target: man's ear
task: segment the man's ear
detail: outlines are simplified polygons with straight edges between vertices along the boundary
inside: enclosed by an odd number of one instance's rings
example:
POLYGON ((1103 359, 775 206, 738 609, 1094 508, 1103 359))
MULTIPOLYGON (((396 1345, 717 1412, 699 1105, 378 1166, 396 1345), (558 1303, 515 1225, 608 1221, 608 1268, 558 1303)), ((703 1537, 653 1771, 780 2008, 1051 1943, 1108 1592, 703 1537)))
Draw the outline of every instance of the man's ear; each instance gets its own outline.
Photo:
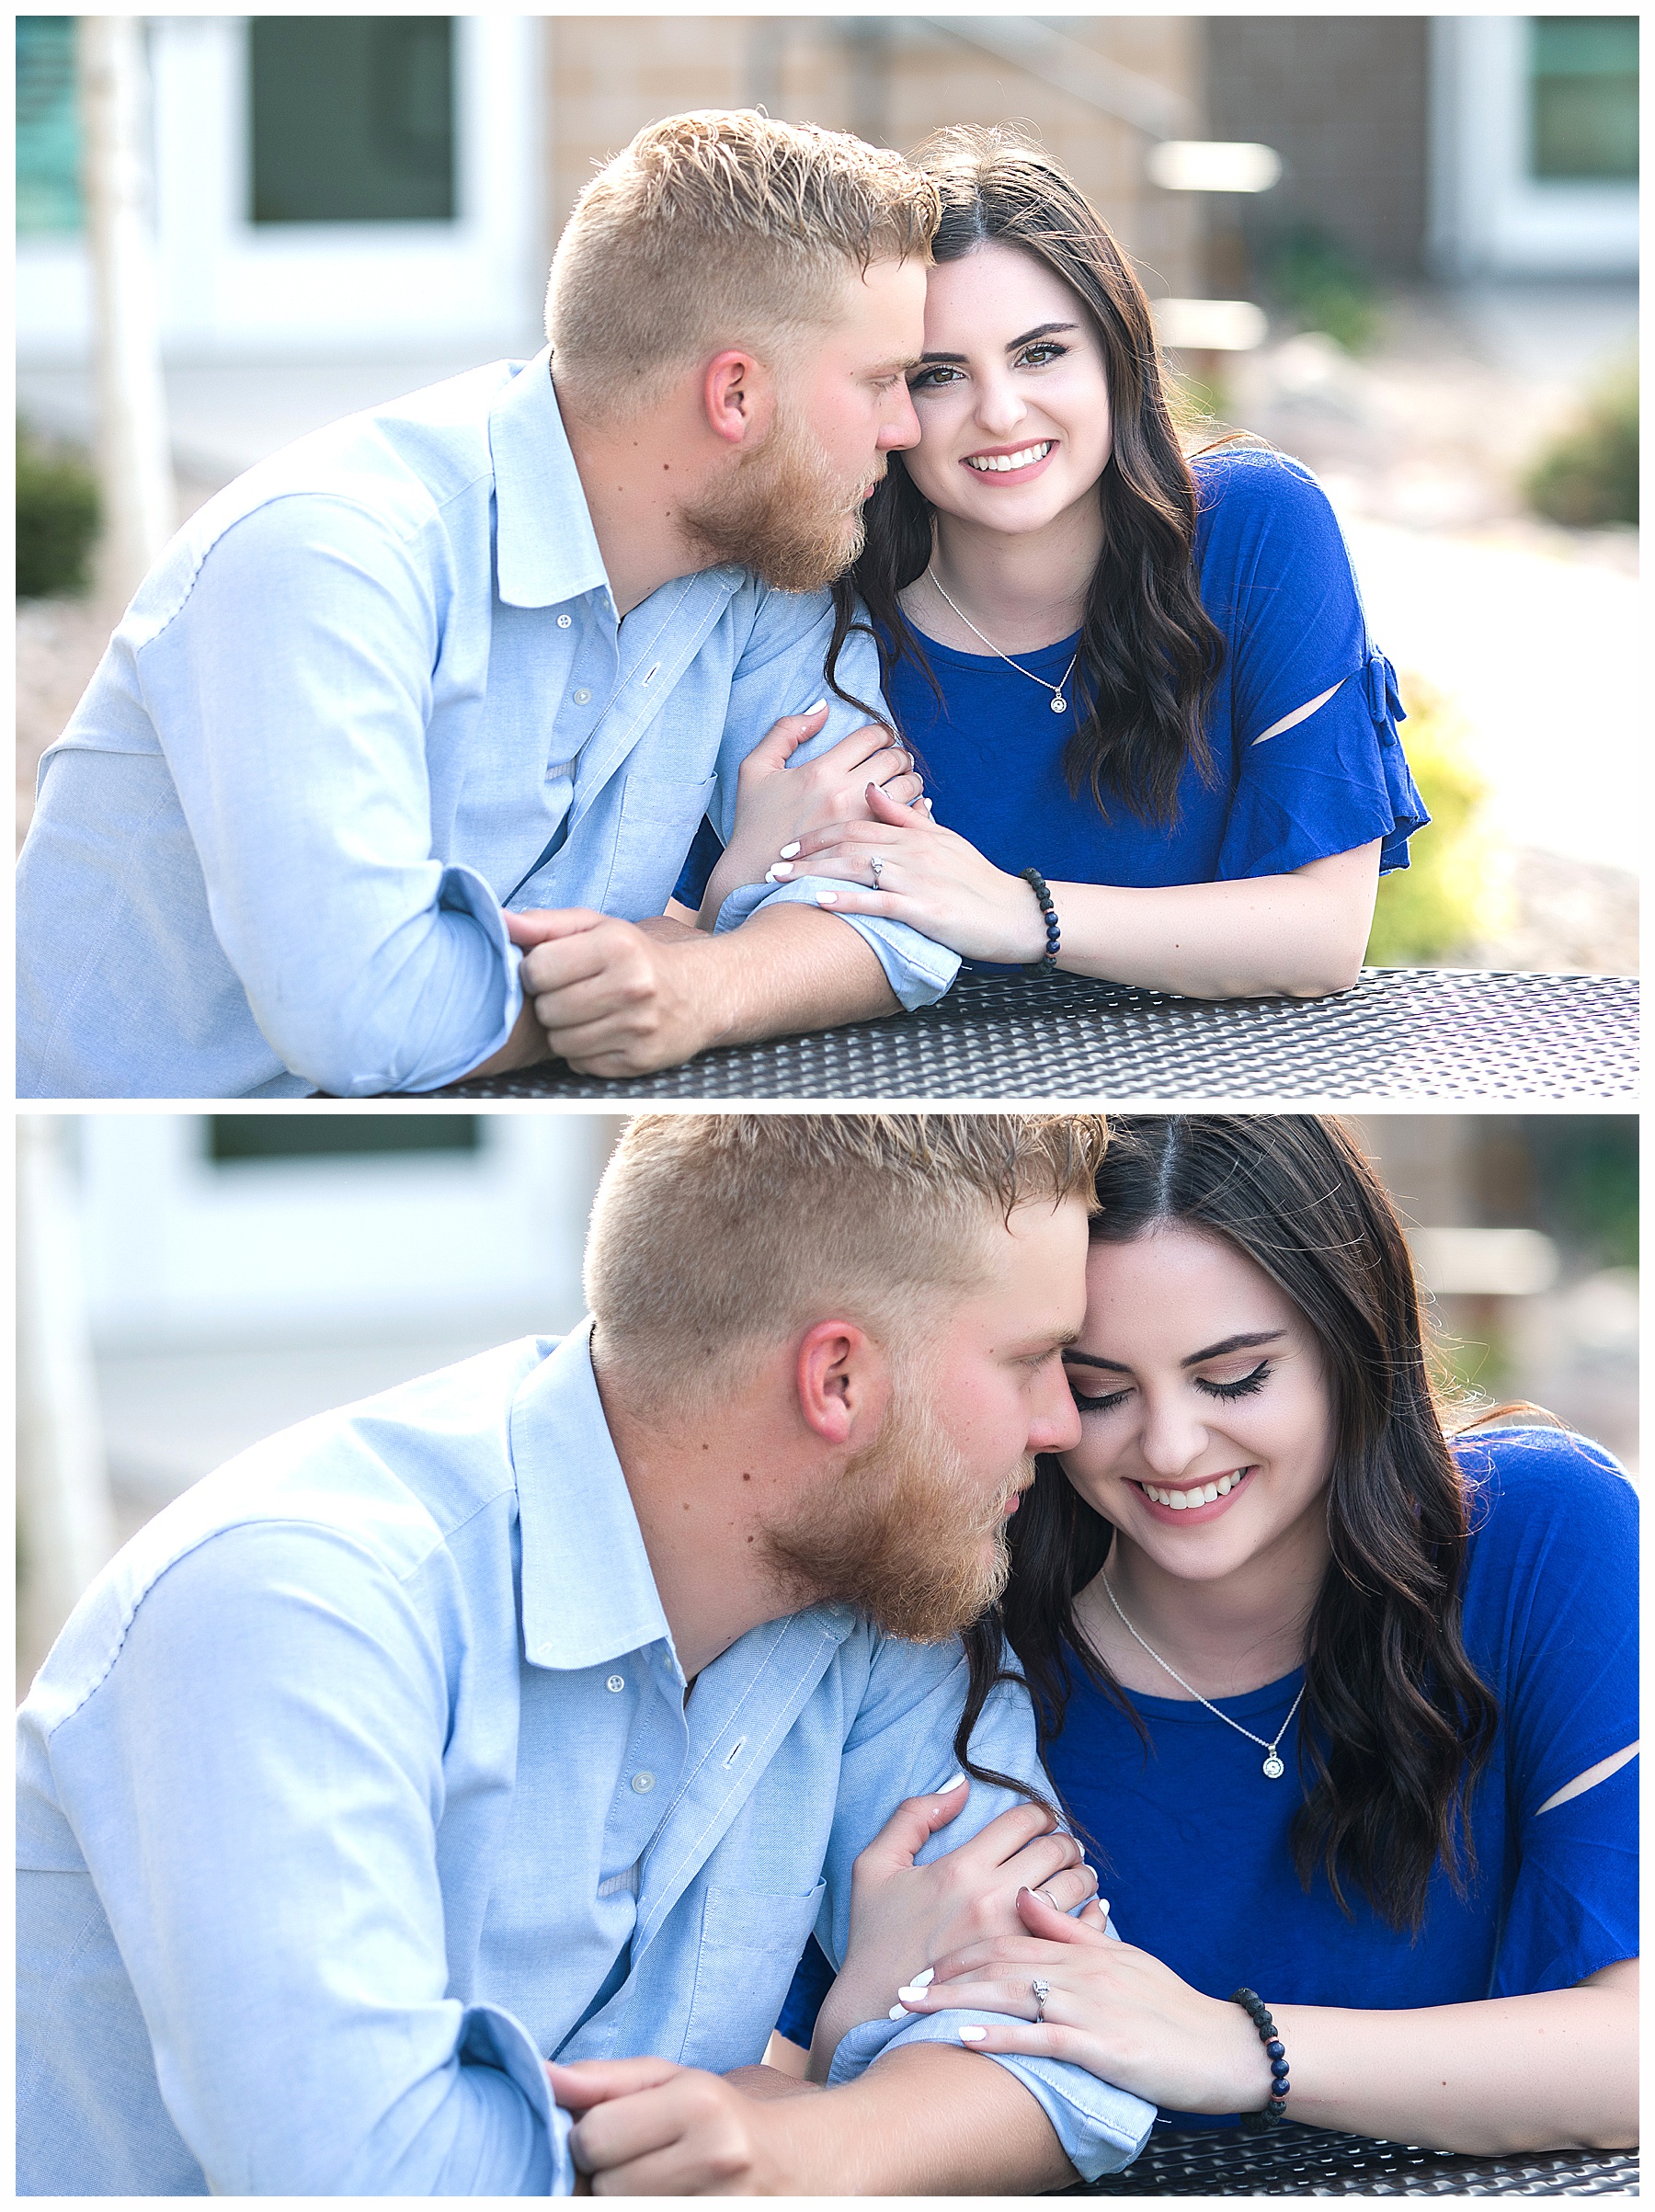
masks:
POLYGON ((866 1331, 853 1322, 839 1318, 819 1321, 805 1333, 794 1361, 795 1393, 799 1411, 807 1427, 823 1442, 839 1447, 870 1442, 878 1427, 888 1394, 888 1375, 884 1353, 866 1331))
POLYGON ((702 372, 702 397, 705 419, 715 437, 736 448, 761 439, 768 431, 775 412, 775 384, 772 373, 749 349, 727 348, 713 359, 702 372))

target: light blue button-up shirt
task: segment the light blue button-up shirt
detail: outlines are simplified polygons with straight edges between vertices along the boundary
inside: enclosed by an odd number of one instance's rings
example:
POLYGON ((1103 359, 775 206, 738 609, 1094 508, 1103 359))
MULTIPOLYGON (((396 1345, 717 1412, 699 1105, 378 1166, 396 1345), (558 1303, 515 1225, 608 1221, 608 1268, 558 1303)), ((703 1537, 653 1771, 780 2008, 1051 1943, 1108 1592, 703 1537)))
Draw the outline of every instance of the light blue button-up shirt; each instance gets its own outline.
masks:
MULTIPOLYGON (((502 908, 588 906, 634 920, 662 913, 704 812, 729 838, 740 762, 774 722, 821 697, 832 613, 827 595, 784 595, 730 565, 667 583, 619 622, 543 353, 528 364, 496 363, 323 430, 270 457, 206 504, 185 526, 138 591, 63 736, 46 755, 18 879, 18 1092, 25 1096, 268 1097, 430 1089, 464 1076, 505 1043, 522 1000, 502 908)), ((952 982, 958 960, 904 925, 842 916, 872 945, 904 1004, 928 1003, 952 982)), ((883 711, 872 640, 855 635, 841 658, 844 688, 883 711)), ((834 697, 826 727, 795 758, 815 757, 868 717, 834 697)), ((807 877, 767 895, 809 901, 807 877)))
MULTIPOLYGON (((586 1328, 559 1343, 519 1342, 279 1435, 198 1485, 136 1535, 82 1599, 20 1712, 17 2180, 23 2194, 545 2194, 573 2187, 567 2115, 553 2105, 542 2060, 652 2054, 717 2071, 760 2059, 808 1933, 843 1957, 853 1861, 901 1799, 947 1778, 965 1671, 957 1643, 930 1649, 882 1636, 844 1606, 821 1606, 751 1630, 686 1688, 599 1398, 586 1328)), ((1072 2066, 999 2058, 1035 2094, 1082 2175, 1124 2166, 1143 2144, 1154 2110, 1072 2066)), ((1002 1688, 973 1737, 978 1759, 1012 1774, 1038 1773, 1027 1698, 1002 1688)), ((856 2030, 837 2073, 855 2072, 891 2040, 956 2040, 959 2012, 856 2030)), ((982 1784, 927 1853, 964 1841, 1009 1801, 982 1784)))

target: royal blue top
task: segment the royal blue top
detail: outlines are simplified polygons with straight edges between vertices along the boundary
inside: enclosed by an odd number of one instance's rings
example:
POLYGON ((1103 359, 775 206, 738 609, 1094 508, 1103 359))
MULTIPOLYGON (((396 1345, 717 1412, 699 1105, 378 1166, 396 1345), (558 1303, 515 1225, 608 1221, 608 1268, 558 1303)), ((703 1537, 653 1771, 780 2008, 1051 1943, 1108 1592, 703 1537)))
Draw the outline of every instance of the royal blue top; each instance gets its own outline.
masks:
MULTIPOLYGON (((1539 1809, 1561 1786, 1638 1739, 1636 1492, 1607 1453, 1568 1432, 1544 1429, 1482 1431, 1455 1447, 1474 1493, 1461 1621, 1466 1648, 1501 1708, 1494 1750, 1473 1796, 1470 1820, 1478 1873, 1465 1898, 1436 1870, 1419 1941, 1395 1932, 1357 1892, 1346 1919, 1319 1871, 1307 1896, 1294 1869, 1288 1832, 1304 1792, 1297 1779, 1298 1718, 1281 1740, 1287 1775, 1273 1783, 1261 1773, 1264 1751, 1194 1702, 1132 1693, 1151 1739, 1147 1751, 1117 1705, 1079 1673, 1062 1732, 1047 1748, 1047 1765, 1068 1810, 1094 1842, 1101 1882, 1123 1937, 1160 1958, 1189 1984, 1216 1998, 1250 1985, 1270 2003, 1400 2010, 1561 1989, 1638 1952, 1637 1761, 1549 1812, 1539 1809)), ((1217 1701, 1221 1710, 1267 1743, 1276 1736, 1302 1684, 1299 1670, 1247 1695, 1217 1701)), ((826 1978, 800 1973, 782 2015, 782 2032, 807 2044, 826 1978)), ((1222 2118, 1162 2115, 1179 2126, 1224 2125, 1222 2118)))
MULTIPOLYGON (((1193 461, 1199 496, 1195 561, 1203 605, 1223 635, 1226 652, 1204 723, 1215 771, 1210 784, 1188 763, 1179 783, 1177 826, 1147 825, 1112 796, 1107 819, 1088 787, 1072 795, 1062 770, 1065 749, 1079 723, 1075 683, 1065 680, 1079 639, 1014 656, 1044 684, 997 659, 923 641, 942 697, 908 657, 891 669, 885 696, 899 730, 919 756, 936 816, 1008 873, 1035 865, 1049 881, 1151 887, 1277 875, 1379 839, 1382 872, 1408 866, 1408 838, 1429 821, 1395 728, 1403 714, 1393 668, 1371 640, 1347 548, 1326 495, 1301 464, 1270 450, 1231 449, 1193 461), (1273 724, 1336 685, 1332 699, 1294 727, 1264 739, 1273 724), (1061 685, 1067 710, 1054 714, 1047 685, 1061 685)), ((720 848, 703 827, 676 895, 697 906, 720 848)))

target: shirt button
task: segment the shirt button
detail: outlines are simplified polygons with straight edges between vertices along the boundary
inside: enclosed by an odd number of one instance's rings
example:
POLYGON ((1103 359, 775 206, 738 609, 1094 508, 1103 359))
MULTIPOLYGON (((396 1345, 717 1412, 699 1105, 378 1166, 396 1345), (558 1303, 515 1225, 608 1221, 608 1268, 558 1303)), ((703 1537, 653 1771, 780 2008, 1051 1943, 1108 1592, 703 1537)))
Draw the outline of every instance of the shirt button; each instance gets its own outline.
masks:
POLYGON ((584 705, 589 702, 592 695, 590 690, 583 687, 576 690, 572 695, 575 704, 584 705))
POLYGON ((567 613, 560 614, 556 619, 559 629, 566 629, 570 627, 572 619, 567 613))
POLYGON ((606 1689, 612 1693, 618 1693, 625 1687, 625 1679, 621 1673, 612 1673, 606 1679, 606 1689))
POLYGON ((640 1795, 645 1795, 652 1791, 656 1784, 656 1779, 652 1772, 645 1770, 634 1774, 631 1780, 631 1786, 633 1792, 640 1795))

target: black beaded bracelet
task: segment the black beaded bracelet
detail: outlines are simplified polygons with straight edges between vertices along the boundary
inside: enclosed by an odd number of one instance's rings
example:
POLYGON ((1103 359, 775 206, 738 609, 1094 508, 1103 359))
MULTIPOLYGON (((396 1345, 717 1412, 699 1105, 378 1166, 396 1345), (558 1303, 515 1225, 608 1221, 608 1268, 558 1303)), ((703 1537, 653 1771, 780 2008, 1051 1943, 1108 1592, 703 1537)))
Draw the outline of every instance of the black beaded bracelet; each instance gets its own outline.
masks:
POLYGON ((1232 1993, 1231 2001, 1245 2009, 1258 2032, 1272 2067, 1273 2092, 1262 2111, 1242 2115, 1242 2126, 1252 2133, 1276 2126, 1285 2113, 1285 2100, 1290 2087, 1288 2064, 1284 2045, 1280 2039, 1272 2015, 1257 1992, 1244 1986, 1232 1993))
POLYGON ((1033 963, 1024 963, 1023 973, 1032 975, 1055 975, 1056 956, 1061 947, 1060 928, 1056 912, 1048 885, 1038 871, 1031 866, 1020 872, 1022 879, 1030 884, 1044 917, 1046 946, 1044 957, 1033 963))

